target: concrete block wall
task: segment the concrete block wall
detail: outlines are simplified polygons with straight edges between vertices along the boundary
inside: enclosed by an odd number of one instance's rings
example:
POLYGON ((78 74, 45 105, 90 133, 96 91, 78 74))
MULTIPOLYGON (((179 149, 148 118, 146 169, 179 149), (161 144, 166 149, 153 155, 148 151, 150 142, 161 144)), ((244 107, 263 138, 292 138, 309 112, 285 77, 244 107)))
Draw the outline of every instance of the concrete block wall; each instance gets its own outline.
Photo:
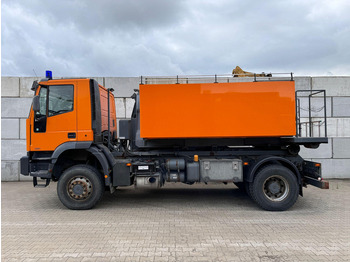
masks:
MULTIPOLYGON (((325 89, 327 94, 327 115, 329 143, 321 145, 318 149, 311 149, 301 148, 301 155, 305 158, 323 163, 323 176, 326 178, 350 178, 350 109, 350 77, 295 77, 296 90, 310 90, 325 89)), ((32 179, 19 174, 19 159, 26 154, 26 119, 28 115, 33 95, 33 93, 30 89, 33 81, 40 78, 28 77, 2 77, 1 80, 1 140, 1 181, 19 181, 32 179)), ((135 89, 139 88, 140 77, 92 77, 106 87, 114 89, 114 94, 116 98, 116 104, 117 118, 120 119, 130 118, 134 103, 134 100, 130 98, 135 89)), ((312 104, 315 113, 315 117, 320 117, 324 113, 319 109, 322 105, 321 98, 316 98, 312 104)), ((306 98, 302 96, 301 101, 301 107, 305 109, 301 113, 301 117, 306 120, 308 104, 306 98)), ((242 77, 234 80, 237 81, 243 81, 242 77)))

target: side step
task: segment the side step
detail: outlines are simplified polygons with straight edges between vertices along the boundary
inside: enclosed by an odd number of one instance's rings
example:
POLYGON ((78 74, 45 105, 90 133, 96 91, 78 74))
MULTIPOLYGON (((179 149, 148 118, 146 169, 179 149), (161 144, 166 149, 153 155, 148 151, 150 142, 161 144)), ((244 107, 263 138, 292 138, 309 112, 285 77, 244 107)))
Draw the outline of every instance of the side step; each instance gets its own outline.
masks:
POLYGON ((46 180, 45 184, 38 184, 37 177, 33 177, 33 186, 37 188, 43 188, 47 187, 50 183, 51 178, 50 180, 50 178, 45 178, 46 180))

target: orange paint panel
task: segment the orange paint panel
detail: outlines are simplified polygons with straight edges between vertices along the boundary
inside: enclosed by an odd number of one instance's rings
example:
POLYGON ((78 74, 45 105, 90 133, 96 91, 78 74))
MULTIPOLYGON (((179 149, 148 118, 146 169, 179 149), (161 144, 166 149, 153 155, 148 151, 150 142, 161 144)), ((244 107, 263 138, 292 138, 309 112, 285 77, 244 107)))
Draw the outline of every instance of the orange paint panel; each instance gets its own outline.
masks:
POLYGON ((78 130, 77 133, 77 141, 93 141, 94 137, 93 139, 93 131, 91 130, 78 130))
POLYGON ((82 79, 77 81, 77 89, 76 87, 77 101, 77 141, 93 141, 93 133, 91 123, 92 123, 91 118, 92 118, 91 113, 91 106, 90 83, 90 79, 82 79))
POLYGON ((295 136, 295 90, 293 81, 274 81, 272 82, 259 82, 184 84, 140 85, 140 115, 141 137, 146 138, 202 138, 259 137, 295 136))
POLYGON ((76 110, 74 110, 71 112, 49 117, 47 119, 46 132, 42 133, 38 133, 32 132, 32 136, 31 143, 32 144, 31 151, 54 151, 57 147, 65 142, 73 141, 77 141, 77 138, 68 139, 68 133, 76 133, 76 110))
MULTIPOLYGON (((99 86, 100 95, 101 107, 101 119, 102 123, 101 126, 102 132, 108 130, 108 100, 107 89, 100 85, 99 86)), ((112 92, 111 91, 109 95, 110 103, 110 131, 112 134, 114 133, 116 139, 117 131, 116 113, 114 96, 112 92)))
POLYGON ((27 151, 31 151, 31 123, 32 115, 31 117, 33 111, 31 109, 29 116, 26 120, 26 149, 27 151))

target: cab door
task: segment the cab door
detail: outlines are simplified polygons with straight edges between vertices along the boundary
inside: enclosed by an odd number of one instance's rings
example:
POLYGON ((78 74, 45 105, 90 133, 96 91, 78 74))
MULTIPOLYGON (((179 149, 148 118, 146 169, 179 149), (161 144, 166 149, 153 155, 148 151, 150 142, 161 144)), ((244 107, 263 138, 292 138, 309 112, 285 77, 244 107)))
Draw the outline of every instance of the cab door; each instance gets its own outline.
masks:
POLYGON ((76 141, 77 124, 76 93, 77 85, 70 82, 61 81, 55 85, 54 81, 49 81, 50 85, 41 85, 39 92, 38 92, 40 104, 40 109, 38 113, 37 111, 32 119, 31 127, 31 140, 30 151, 53 151, 60 145, 66 142, 72 141, 76 141))

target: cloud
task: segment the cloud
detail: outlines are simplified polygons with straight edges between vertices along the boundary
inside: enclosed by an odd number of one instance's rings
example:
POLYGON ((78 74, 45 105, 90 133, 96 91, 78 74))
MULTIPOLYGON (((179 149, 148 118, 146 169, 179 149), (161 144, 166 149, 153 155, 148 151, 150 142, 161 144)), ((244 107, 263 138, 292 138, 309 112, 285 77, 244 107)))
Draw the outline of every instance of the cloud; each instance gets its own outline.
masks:
POLYGON ((41 76, 45 69, 52 69, 55 76, 128 76, 151 75, 202 74, 230 73, 237 64, 247 71, 261 72, 292 71, 300 75, 348 74, 350 55, 348 44, 350 40, 350 4, 346 1, 336 0, 331 2, 322 0, 303 1, 299 0, 279 1, 235 1, 223 0, 211 1, 207 0, 175 1, 153 0, 147 1, 137 0, 121 1, 105 0, 97 1, 89 0, 85 1, 63 0, 59 1, 25 0, 2 0, 2 75, 33 76, 33 69, 41 76))

